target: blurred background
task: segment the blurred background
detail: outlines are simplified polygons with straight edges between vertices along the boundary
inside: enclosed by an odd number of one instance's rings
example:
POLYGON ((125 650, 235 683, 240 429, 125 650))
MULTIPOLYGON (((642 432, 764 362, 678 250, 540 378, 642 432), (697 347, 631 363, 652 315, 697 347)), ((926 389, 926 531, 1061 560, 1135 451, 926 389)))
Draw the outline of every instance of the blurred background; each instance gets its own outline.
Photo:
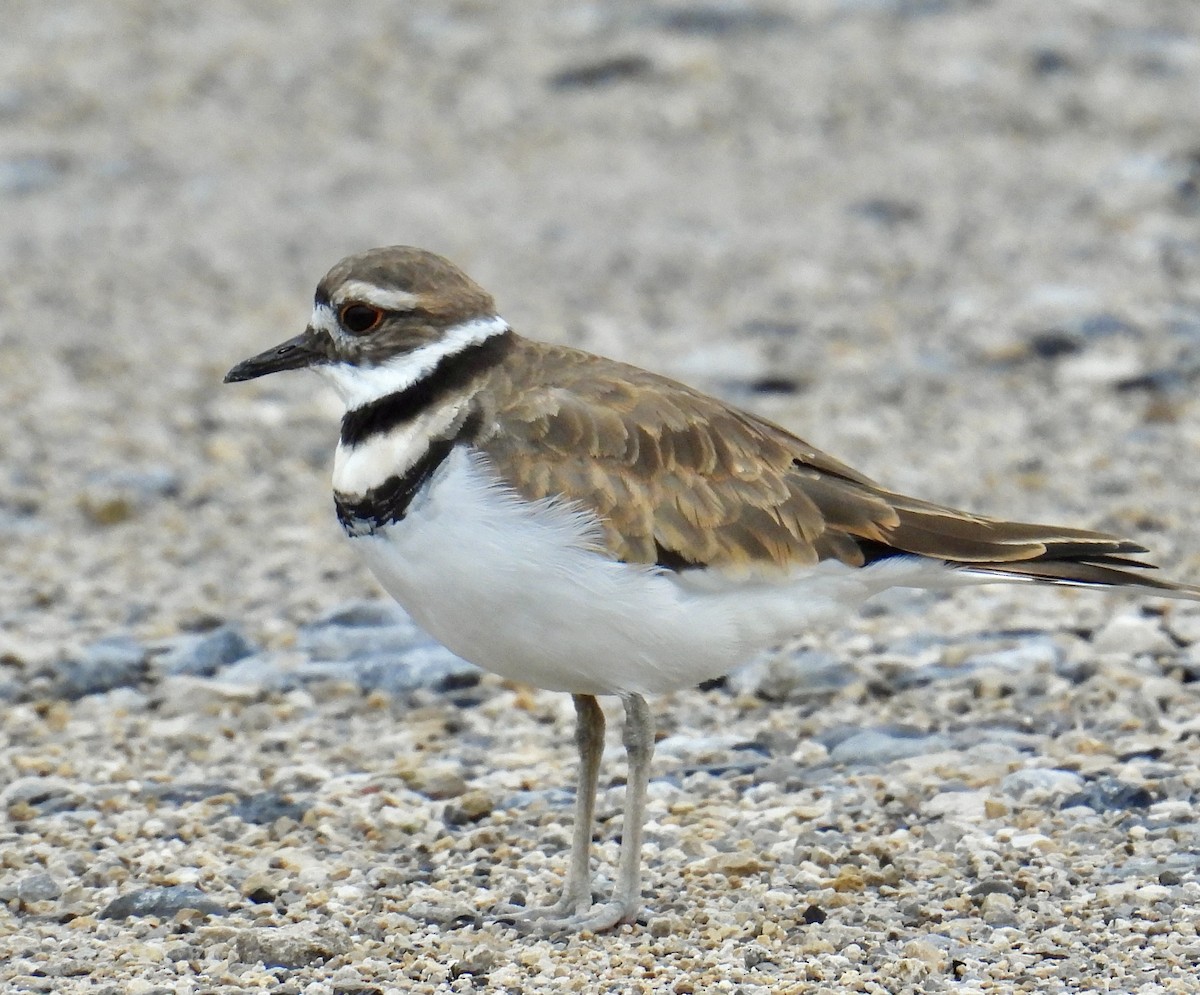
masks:
MULTIPOLYGON (((1200 7, 1192 0, 763 0, 759 2, 355 2, 6 0, 0 59, 0 625, 6 664, 29 662, 114 630, 151 638, 236 617, 269 642, 326 607, 376 591, 339 537, 327 488, 338 410, 313 379, 298 375, 230 388, 219 381, 231 364, 302 329, 315 282, 341 255, 377 244, 413 243, 448 255, 490 290, 517 330, 644 364, 763 413, 897 489, 994 513, 1114 529, 1143 539, 1180 575, 1197 578, 1200 408, 1200 7)), ((1103 612, 1101 600, 1082 600, 1071 611, 1103 612)))

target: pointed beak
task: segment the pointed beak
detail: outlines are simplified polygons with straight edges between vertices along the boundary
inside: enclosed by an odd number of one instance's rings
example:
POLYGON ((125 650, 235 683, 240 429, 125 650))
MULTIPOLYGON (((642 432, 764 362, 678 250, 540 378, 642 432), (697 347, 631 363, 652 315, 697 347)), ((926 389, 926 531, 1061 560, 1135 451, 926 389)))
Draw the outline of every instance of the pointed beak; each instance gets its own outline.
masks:
POLYGON ((243 361, 232 368, 224 377, 224 383, 247 381, 273 373, 308 367, 324 359, 326 354, 320 349, 319 337, 311 328, 298 335, 274 347, 243 361))

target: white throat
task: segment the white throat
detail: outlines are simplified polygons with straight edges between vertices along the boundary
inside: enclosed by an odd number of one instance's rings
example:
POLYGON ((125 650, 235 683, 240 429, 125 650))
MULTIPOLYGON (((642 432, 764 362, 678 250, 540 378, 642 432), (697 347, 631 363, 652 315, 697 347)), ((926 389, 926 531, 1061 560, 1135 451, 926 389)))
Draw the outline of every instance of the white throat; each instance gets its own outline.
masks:
POLYGON ((474 319, 452 326, 437 340, 403 355, 391 358, 377 365, 368 367, 344 363, 321 364, 311 367, 329 381, 341 398, 347 410, 351 411, 384 397, 407 389, 431 373, 441 359, 453 355, 509 330, 507 322, 498 316, 474 319))

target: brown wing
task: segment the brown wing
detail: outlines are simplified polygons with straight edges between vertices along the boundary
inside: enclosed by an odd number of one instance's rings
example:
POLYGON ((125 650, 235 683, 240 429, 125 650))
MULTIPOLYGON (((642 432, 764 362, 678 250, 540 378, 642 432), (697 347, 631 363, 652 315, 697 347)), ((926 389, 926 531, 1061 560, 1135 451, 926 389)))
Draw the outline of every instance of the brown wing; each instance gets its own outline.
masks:
POLYGON ((694 566, 742 573, 787 570, 832 558, 855 567, 898 553, 920 554, 994 573, 1062 583, 1130 583, 1156 587, 1163 583, 1124 573, 1124 568, 1149 566, 1124 556, 1145 551, 1138 544, 1096 532, 999 521, 896 495, 773 424, 646 371, 564 348, 525 343, 525 350, 493 375, 492 389, 484 391, 476 443, 502 478, 528 499, 561 495, 594 511, 602 523, 607 549, 618 559, 679 569, 694 566))

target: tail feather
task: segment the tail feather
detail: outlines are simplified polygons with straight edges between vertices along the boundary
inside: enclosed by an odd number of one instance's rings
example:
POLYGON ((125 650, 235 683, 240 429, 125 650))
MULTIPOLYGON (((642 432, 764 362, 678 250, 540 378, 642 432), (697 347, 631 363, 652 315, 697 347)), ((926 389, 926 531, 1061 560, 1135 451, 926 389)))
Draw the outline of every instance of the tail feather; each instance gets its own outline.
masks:
POLYGON ((1017 562, 953 564, 964 574, 984 578, 1022 582, 1037 582, 1079 587, 1122 588, 1141 589, 1161 597, 1200 601, 1200 588, 1150 576, 1133 570, 1153 570, 1155 565, 1119 557, 1099 556, 1084 560, 1040 558, 1017 562))
POLYGON ((1019 582, 1035 582, 1093 588, 1134 588, 1165 597, 1200 601, 1200 587, 1154 577, 1155 565, 1138 558, 1149 551, 1139 543, 1106 533, 1082 529, 1006 521, 965 513, 896 495, 892 501, 897 521, 885 531, 884 543, 860 543, 869 560, 905 552, 942 560, 963 576, 1019 582))

